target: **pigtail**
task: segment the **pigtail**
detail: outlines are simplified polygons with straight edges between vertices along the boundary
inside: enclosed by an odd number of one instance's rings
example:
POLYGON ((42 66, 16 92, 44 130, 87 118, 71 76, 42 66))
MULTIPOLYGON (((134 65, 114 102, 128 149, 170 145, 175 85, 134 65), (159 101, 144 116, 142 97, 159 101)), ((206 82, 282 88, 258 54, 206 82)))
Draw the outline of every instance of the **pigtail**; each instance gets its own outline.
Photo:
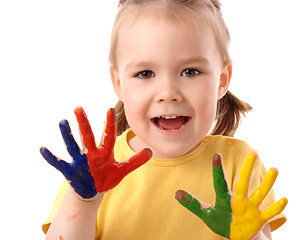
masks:
POLYGON ((234 134, 240 124, 242 116, 242 115, 245 116, 247 112, 251 111, 252 107, 247 103, 243 101, 242 101, 235 96, 229 91, 228 90, 224 97, 219 100, 217 104, 216 120, 216 124, 211 134, 214 135, 221 135, 233 137, 234 134))
POLYGON ((117 131, 117 136, 121 135, 123 132, 129 128, 129 125, 126 118, 124 106, 123 102, 119 100, 115 106, 114 108, 116 112, 117 131))

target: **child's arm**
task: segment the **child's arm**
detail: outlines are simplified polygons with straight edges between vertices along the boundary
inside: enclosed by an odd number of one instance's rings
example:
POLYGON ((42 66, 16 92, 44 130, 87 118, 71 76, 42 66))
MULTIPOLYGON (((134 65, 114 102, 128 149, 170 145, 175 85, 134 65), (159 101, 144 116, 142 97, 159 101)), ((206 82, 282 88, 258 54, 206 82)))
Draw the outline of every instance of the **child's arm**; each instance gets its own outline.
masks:
POLYGON ((103 193, 99 193, 92 199, 86 200, 80 197, 70 186, 67 190, 63 200, 59 209, 52 222, 46 235, 46 239, 53 240, 65 240, 69 239, 73 240, 88 239, 94 240, 95 239, 97 212, 103 198, 103 193))
POLYGON ((47 149, 43 147, 39 150, 46 161, 64 174, 71 186, 67 191, 60 207, 47 233, 47 239, 95 239, 97 211, 103 198, 105 192, 115 187, 126 175, 146 162, 151 158, 152 154, 149 149, 145 149, 136 154, 126 161, 118 163, 114 160, 113 149, 116 138, 116 131, 115 112, 112 108, 108 111, 106 125, 100 146, 96 147, 94 136, 87 118, 82 108, 75 108, 75 114, 79 125, 84 151, 81 151, 72 134, 68 121, 64 120, 60 122, 60 127, 63 138, 68 151, 73 160, 70 164, 56 157, 47 149))
POLYGON ((246 159, 241 170, 238 183, 236 185, 236 190, 235 194, 231 196, 228 189, 228 185, 224 173, 222 159, 220 155, 216 154, 213 159, 213 172, 214 186, 216 193, 216 201, 212 206, 202 202, 190 194, 182 190, 176 191, 176 199, 184 206, 202 219, 212 231, 228 239, 237 240, 241 240, 258 239, 268 239, 269 232, 267 222, 275 216, 282 212, 287 203, 287 199, 283 198, 263 211, 259 211, 259 207, 271 189, 276 179, 278 173, 276 169, 273 168, 269 170, 260 186, 249 199, 247 197, 251 175, 256 159, 256 154, 249 154, 246 159))

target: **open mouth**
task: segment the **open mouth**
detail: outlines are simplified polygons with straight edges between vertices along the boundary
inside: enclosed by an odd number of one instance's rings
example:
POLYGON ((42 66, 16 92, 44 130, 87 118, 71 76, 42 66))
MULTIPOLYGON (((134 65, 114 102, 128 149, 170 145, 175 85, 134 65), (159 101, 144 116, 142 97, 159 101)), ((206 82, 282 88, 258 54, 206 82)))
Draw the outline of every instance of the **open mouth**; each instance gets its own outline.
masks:
POLYGON ((186 116, 179 116, 173 115, 171 116, 161 116, 153 118, 151 120, 159 129, 169 131, 176 131, 182 129, 185 125, 190 119, 190 117, 186 116))

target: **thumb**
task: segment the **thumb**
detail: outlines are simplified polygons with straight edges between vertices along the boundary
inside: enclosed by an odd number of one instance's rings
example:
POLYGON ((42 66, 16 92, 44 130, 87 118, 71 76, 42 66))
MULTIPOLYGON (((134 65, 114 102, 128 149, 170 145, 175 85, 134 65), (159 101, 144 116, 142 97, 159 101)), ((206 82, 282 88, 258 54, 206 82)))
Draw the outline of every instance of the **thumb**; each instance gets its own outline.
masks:
POLYGON ((139 167, 146 163, 152 156, 152 152, 150 149, 146 148, 141 151, 137 153, 127 160, 119 163, 119 172, 121 176, 122 174, 122 178, 139 167))
POLYGON ((198 199, 190 194, 182 190, 178 190, 175 194, 175 199, 182 205, 190 211, 202 219, 203 219, 203 215, 204 215, 202 206, 198 199))

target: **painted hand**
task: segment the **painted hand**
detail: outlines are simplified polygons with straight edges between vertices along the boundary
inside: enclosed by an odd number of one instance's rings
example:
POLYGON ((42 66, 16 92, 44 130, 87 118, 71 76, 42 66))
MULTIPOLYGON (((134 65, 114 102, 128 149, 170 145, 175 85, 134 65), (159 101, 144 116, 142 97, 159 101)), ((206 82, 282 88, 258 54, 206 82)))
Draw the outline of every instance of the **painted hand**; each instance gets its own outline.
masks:
POLYGON ((78 195, 85 199, 93 198, 97 193, 94 184, 94 180, 90 173, 86 154, 81 151, 76 142, 71 132, 69 124, 67 120, 62 120, 59 124, 60 130, 66 146, 69 153, 73 160, 70 164, 52 154, 48 149, 44 147, 40 148, 40 152, 46 161, 62 173, 68 181, 78 195))
POLYGON ((53 166, 63 174, 78 195, 85 199, 88 199, 93 197, 99 192, 107 191, 115 187, 127 174, 143 164, 151 158, 152 154, 149 149, 145 149, 131 157, 128 161, 119 163, 114 160, 113 153, 113 148, 116 137, 116 132, 115 113, 113 109, 108 110, 107 120, 104 133, 102 138, 102 142, 100 148, 96 148, 94 136, 87 118, 82 108, 80 107, 75 109, 75 113, 79 126, 84 147, 84 151, 80 150, 71 132, 69 124, 67 120, 62 120, 59 124, 62 136, 68 151, 73 160, 70 164, 52 154, 47 148, 43 147, 39 150, 47 162, 53 166))
POLYGON ((240 178, 236 186, 236 191, 232 198, 229 192, 227 181, 225 180, 221 155, 215 154, 213 158, 213 170, 214 186, 216 194, 216 202, 212 205, 207 204, 200 201, 190 194, 182 190, 177 191, 175 198, 186 208, 201 218, 212 231, 224 237, 234 240, 248 240, 259 231, 269 220, 283 211, 287 203, 287 199, 283 198, 263 211, 259 210, 259 207, 268 194, 274 183, 278 174, 277 170, 273 168, 269 170, 260 186, 253 194, 250 198, 247 198, 249 187, 249 183, 254 165, 256 160, 257 155, 252 153, 248 155, 240 172, 240 178))
POLYGON ((105 130, 99 147, 96 146, 94 136, 92 132, 91 128, 86 115, 84 111, 80 106, 75 109, 75 114, 78 122, 82 140, 90 169, 90 173, 94 179, 94 184, 97 192, 104 192, 109 190, 113 188, 120 183, 120 182, 127 174, 131 172, 145 163, 151 158, 152 154, 151 149, 145 149, 129 158, 128 160, 120 162, 115 161, 114 156, 113 148, 115 143, 116 137, 116 117, 114 109, 109 109, 107 115, 105 130))

